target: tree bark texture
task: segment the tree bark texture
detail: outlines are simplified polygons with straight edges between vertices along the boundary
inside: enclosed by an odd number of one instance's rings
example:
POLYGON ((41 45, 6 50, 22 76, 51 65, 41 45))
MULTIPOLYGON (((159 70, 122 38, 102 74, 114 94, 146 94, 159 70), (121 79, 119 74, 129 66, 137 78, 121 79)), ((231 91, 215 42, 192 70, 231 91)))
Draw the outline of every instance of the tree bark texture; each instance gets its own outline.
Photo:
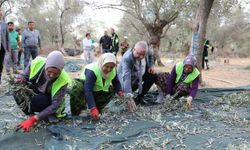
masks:
MULTIPOLYGON (((196 16, 196 22, 193 29, 193 33, 197 32, 198 34, 198 40, 199 42, 197 51, 196 55, 197 61, 197 66, 200 72, 201 72, 202 69, 201 64, 202 64, 203 50, 206 33, 207 23, 209 16, 214 0, 200 0, 199 8, 198 8, 196 16)), ((200 82, 202 82, 202 73, 200 76, 200 82)), ((191 49, 190 50, 191 52, 191 49)))

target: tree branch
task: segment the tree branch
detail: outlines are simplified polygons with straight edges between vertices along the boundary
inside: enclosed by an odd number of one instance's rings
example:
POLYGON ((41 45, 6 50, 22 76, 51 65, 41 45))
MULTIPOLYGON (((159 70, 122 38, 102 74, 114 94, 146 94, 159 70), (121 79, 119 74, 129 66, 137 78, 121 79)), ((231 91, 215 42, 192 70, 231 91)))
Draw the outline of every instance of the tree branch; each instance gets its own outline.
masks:
POLYGON ((3 4, 9 0, 4 0, 0 2, 0 8, 2 8, 3 4))
POLYGON ((161 36, 161 38, 165 37, 167 32, 171 26, 173 24, 168 24, 165 28, 164 26, 164 30, 161 36))

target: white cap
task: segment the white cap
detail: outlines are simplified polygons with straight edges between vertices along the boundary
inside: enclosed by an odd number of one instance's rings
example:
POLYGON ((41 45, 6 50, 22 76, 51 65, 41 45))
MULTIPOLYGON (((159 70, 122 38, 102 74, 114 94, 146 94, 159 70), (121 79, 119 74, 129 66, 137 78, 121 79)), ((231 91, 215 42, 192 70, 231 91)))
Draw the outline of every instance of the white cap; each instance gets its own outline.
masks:
POLYGON ((124 39, 127 39, 129 37, 125 36, 124 35, 124 39))

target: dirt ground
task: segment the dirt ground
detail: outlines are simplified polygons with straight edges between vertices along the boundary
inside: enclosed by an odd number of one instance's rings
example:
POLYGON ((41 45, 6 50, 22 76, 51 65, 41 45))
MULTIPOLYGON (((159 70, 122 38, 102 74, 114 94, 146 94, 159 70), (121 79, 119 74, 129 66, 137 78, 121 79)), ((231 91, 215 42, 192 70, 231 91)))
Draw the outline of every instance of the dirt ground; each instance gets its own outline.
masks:
MULTIPOLYGON (((209 61, 209 65, 210 69, 208 70, 202 70, 202 78, 203 82, 202 86, 199 87, 201 88, 205 87, 214 88, 223 88, 236 87, 241 86, 250 85, 250 58, 231 58, 229 59, 229 63, 224 63, 225 58, 218 58, 215 60, 216 59, 209 61)), ((157 67, 158 70, 165 71, 171 71, 172 66, 176 63, 175 62, 181 61, 181 59, 176 59, 178 60, 172 63, 165 63, 166 65, 165 66, 167 67, 157 67)), ((171 62, 169 60, 165 59, 163 59, 163 61, 167 62, 171 62)))
MULTIPOLYGON (((224 88, 237 87, 241 86, 250 85, 250 58, 229 58, 229 63, 224 63, 225 58, 213 58, 213 59, 209 61, 209 65, 210 69, 208 70, 203 70, 202 73, 202 78, 203 82, 200 87, 201 88, 224 88)), ((156 66, 156 71, 163 71, 170 72, 173 66, 177 63, 183 60, 185 58, 178 58, 174 60, 172 59, 166 58, 162 58, 162 60, 165 65, 164 67, 160 67, 156 66)), ((72 78, 73 77, 77 77, 81 73, 77 72, 75 73, 71 73, 72 78)), ((122 58, 118 57, 118 61, 122 58)), ((75 59, 71 57, 70 59, 75 59)))
MULTIPOLYGON (((224 88, 237 87, 241 86, 250 85, 250 58, 229 58, 229 63, 224 63, 225 58, 213 58, 213 59, 209 61, 209 65, 210 69, 208 70, 203 70, 202 72, 202 76, 203 82, 200 87, 201 88, 224 88)), ((179 58, 173 59, 164 57, 163 56, 162 61, 165 65, 164 67, 160 67, 156 66, 156 71, 161 71, 170 72, 173 66, 177 63, 181 61, 185 58, 179 58)), ((70 74, 72 78, 79 77, 81 71, 77 72, 71 73, 70 74)), ((77 56, 73 57, 68 57, 65 59, 71 59, 69 60, 76 59, 80 60, 80 56, 77 56)), ((121 59, 118 55, 118 61, 122 60, 121 59)), ((6 76, 4 72, 4 77, 6 80, 6 76)), ((5 68, 4 71, 5 73, 5 68)))

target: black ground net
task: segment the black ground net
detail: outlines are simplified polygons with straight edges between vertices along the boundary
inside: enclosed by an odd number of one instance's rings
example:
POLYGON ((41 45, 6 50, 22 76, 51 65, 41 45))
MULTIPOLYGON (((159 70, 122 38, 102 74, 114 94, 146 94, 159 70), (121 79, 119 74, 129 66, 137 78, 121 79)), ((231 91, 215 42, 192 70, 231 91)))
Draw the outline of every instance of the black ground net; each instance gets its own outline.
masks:
MULTIPOLYGON (((114 109, 120 112, 113 113, 107 112, 103 114, 100 121, 94 122, 86 115, 75 117, 69 116, 64 120, 56 124, 40 123, 32 129, 30 133, 13 132, 17 124, 25 119, 24 115, 16 106, 12 97, 7 95, 2 94, 0 102, 2 108, 0 111, 0 132, 1 136, 0 143, 0 149, 46 149, 57 150, 96 149, 132 149, 130 150, 147 149, 158 150, 165 149, 195 149, 199 150, 204 149, 250 149, 250 107, 250 86, 245 87, 225 89, 201 89, 193 103, 193 107, 191 111, 179 111, 181 110, 164 111, 164 104, 158 105, 143 106, 139 107, 137 111, 132 113, 122 109, 114 109)), ((153 102, 156 98, 156 92, 150 92, 146 97, 148 101, 153 102)))

